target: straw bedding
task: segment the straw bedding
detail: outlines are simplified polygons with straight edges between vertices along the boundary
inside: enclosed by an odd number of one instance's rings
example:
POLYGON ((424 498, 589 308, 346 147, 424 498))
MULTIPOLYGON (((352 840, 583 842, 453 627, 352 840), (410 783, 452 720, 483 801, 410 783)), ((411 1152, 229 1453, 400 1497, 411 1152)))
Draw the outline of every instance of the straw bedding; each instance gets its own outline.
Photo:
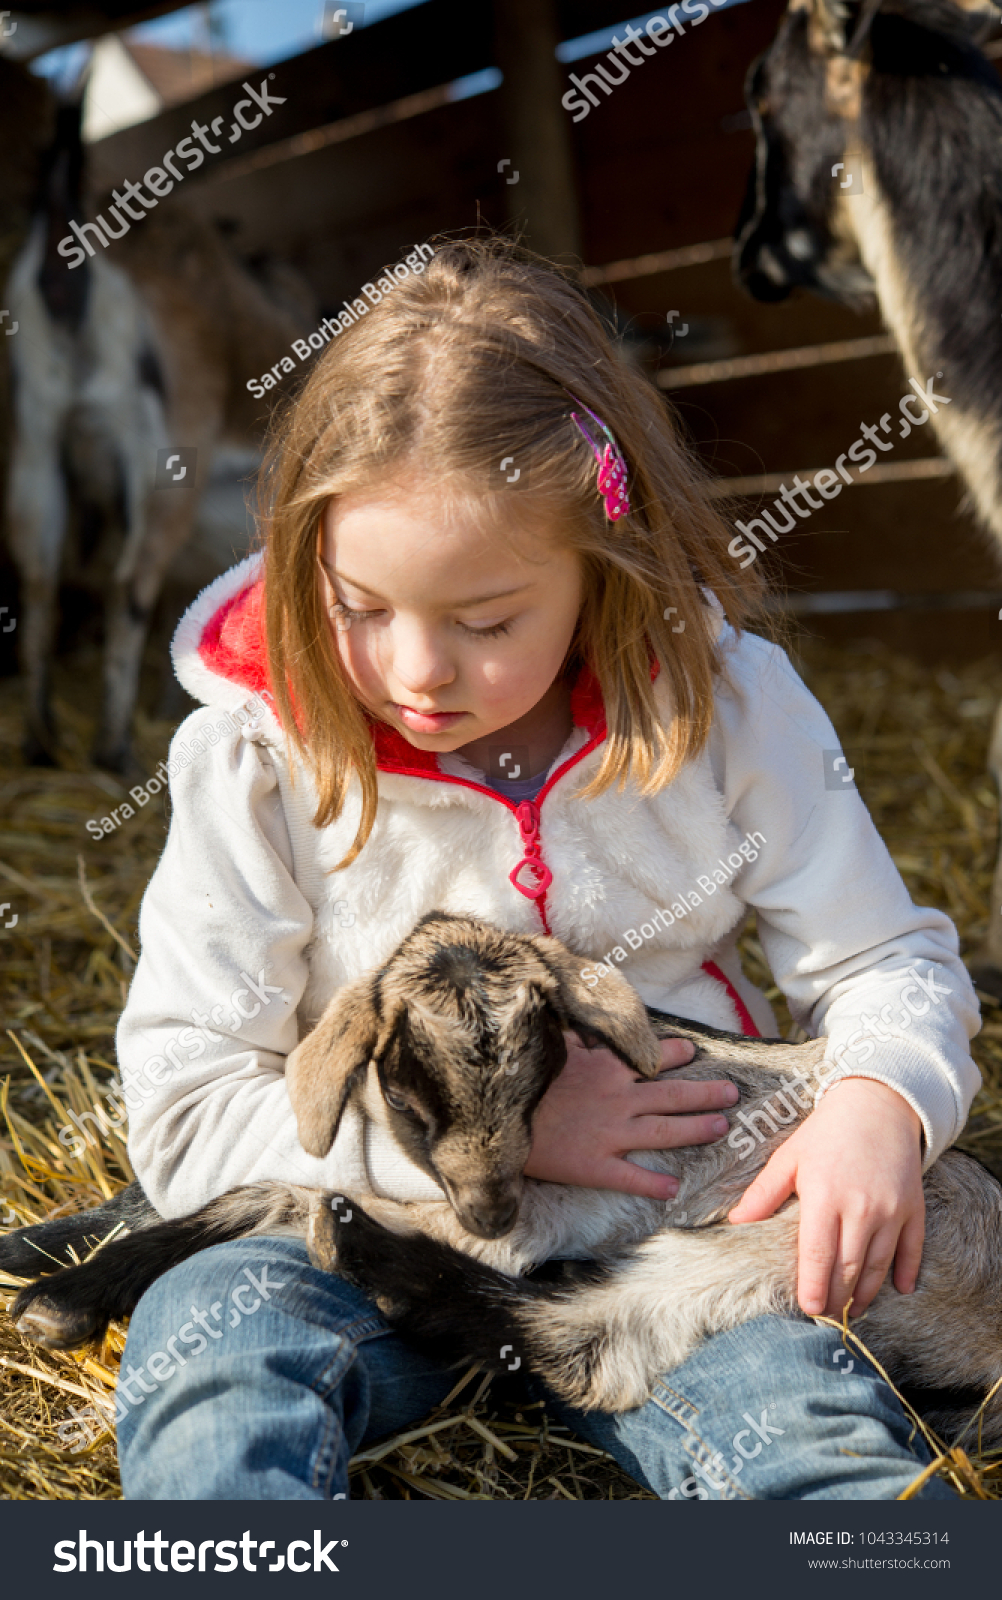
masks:
MULTIPOLYGON (((126 786, 91 769, 86 759, 98 663, 92 657, 56 670, 56 709, 64 743, 60 770, 26 770, 19 760, 19 706, 11 693, 0 716, 0 881, 2 955, 0 1059, 0 1226, 37 1220, 57 1207, 72 1211, 96 1204, 132 1176, 123 1143, 114 1132, 72 1160, 55 1137, 69 1110, 88 1110, 114 1067, 114 1029, 134 963, 138 904, 165 837, 168 810, 161 793, 108 836, 95 840, 84 824, 107 815, 126 798, 126 786)), ((834 720, 864 798, 916 901, 943 908, 957 922, 966 952, 984 936, 997 832, 997 799, 983 769, 992 710, 1002 691, 1002 666, 992 660, 950 671, 923 667, 872 645, 835 649, 809 640, 802 649, 804 673, 834 720)), ((492 1383, 475 1371, 458 1377, 456 1393, 419 1427, 363 1453, 352 1464, 352 1494, 373 1497, 585 1499, 651 1498, 600 1452, 561 1429, 507 1379, 492 1383)), ((65 1355, 49 1354, 19 1339, 6 1317, 0 1317, 0 1499, 87 1499, 119 1496, 110 1401, 125 1329, 114 1325, 103 1344, 65 1355)), ((985 997, 985 1026, 973 1049, 986 1080, 961 1143, 1002 1175, 1002 1011, 985 997)), ((968 1498, 1002 1498, 1002 1462, 978 1456, 976 1426, 959 1452, 939 1466, 968 1498)), ((140 770, 151 776, 165 753, 170 727, 139 716, 137 745, 140 770)), ((750 976, 769 985, 760 949, 751 926, 742 943, 750 976)), ((0 1307, 9 1304, 17 1284, 0 1276, 0 1307)))

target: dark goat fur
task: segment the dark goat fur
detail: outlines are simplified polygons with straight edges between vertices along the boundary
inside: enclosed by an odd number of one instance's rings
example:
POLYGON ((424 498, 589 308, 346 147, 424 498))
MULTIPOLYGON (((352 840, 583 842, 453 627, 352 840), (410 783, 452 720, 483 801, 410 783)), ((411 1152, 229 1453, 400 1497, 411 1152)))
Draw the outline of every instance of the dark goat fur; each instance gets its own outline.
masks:
MULTIPOLYGON (((385 1126, 445 1190, 442 1201, 407 1204, 353 1195, 347 1223, 327 1196, 275 1182, 235 1189, 189 1217, 161 1224, 136 1184, 97 1212, 17 1231, 0 1242, 0 1269, 36 1273, 41 1252, 59 1261, 116 1222, 137 1231, 105 1243, 91 1259, 22 1289, 11 1312, 22 1332, 56 1348, 76 1344, 124 1314, 161 1273, 209 1244, 253 1234, 306 1234, 314 1264, 338 1271, 370 1293, 393 1325, 446 1361, 477 1359, 496 1366, 502 1345, 512 1345, 558 1394, 580 1406, 619 1411, 644 1402, 654 1381, 714 1332, 771 1311, 796 1314, 797 1205, 738 1229, 725 1221, 728 1211, 811 1106, 799 1091, 831 1080, 822 1038, 799 1045, 736 1036, 645 1009, 625 979, 612 972, 593 995, 579 977, 579 960, 550 938, 503 934, 471 919, 432 914, 420 922, 380 972, 338 992, 317 1027, 288 1058, 289 1090, 305 1149, 326 1155, 348 1098, 385 1126), (648 1078, 659 1070, 658 1037, 692 1038, 697 1056, 673 1077, 732 1080, 741 1091, 737 1110, 771 1129, 739 1154, 730 1141, 642 1155, 643 1164, 681 1179, 673 1204, 523 1179, 534 1109, 566 1057, 562 1031, 572 1027, 590 1043, 605 1043, 648 1078)), ((907 1384, 941 1431, 954 1437, 1002 1372, 1002 1186, 972 1159, 950 1150, 925 1175, 929 1227, 918 1289, 907 1298, 886 1284, 859 1325, 862 1336, 895 1379, 907 1384)), ((1002 1445, 1002 1405, 997 1398, 985 1411, 983 1439, 1002 1445)))

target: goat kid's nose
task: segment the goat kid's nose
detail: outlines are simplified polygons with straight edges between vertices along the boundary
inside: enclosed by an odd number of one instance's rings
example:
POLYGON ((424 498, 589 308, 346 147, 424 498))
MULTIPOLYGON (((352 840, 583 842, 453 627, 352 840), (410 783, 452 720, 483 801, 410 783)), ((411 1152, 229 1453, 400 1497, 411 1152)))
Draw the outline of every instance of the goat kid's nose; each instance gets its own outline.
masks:
POLYGON ((517 1197, 508 1201, 494 1204, 481 1202, 464 1207, 460 1218, 468 1228, 480 1237, 487 1239, 493 1239, 501 1237, 508 1233, 514 1225, 518 1212, 519 1202, 517 1197))

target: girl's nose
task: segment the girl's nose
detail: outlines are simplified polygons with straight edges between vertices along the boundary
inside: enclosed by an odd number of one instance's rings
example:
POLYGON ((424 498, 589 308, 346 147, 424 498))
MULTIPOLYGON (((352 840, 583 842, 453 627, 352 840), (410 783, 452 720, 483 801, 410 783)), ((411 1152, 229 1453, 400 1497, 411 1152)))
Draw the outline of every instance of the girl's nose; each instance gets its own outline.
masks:
POLYGON ((411 694, 431 693, 451 683, 456 675, 455 667, 447 653, 429 630, 404 624, 394 631, 391 670, 401 685, 411 694))

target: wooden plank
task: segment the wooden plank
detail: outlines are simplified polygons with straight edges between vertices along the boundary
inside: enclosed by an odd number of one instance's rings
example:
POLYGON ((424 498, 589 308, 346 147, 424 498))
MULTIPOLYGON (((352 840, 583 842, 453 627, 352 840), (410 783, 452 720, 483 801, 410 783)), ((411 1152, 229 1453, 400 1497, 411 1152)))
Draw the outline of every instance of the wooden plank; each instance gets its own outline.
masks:
POLYGON ((768 598, 767 610, 799 616, 846 615, 885 611, 986 610, 997 611, 1002 603, 1002 590, 905 591, 867 590, 777 594, 768 598))
MULTIPOLYGON (((752 162, 753 134, 733 121, 744 108, 743 83, 750 62, 772 41, 786 0, 757 0, 713 15, 650 60, 632 70, 628 79, 574 126, 581 191, 585 260, 601 263, 718 239, 733 232, 752 162)), ((598 57, 572 64, 577 76, 591 69, 598 57)))
MULTIPOLYGON (((323 45, 248 77, 255 86, 267 76, 271 94, 286 101, 254 130, 243 133, 239 143, 241 157, 268 144, 444 84, 489 65, 492 58, 492 20, 489 7, 468 5, 467 0, 427 0, 426 4, 323 45)), ((239 82, 214 87, 193 101, 165 109, 159 116, 109 136, 90 147, 94 180, 99 189, 127 177, 137 178, 190 131, 192 119, 209 126, 216 117, 224 117, 223 157, 232 121, 232 106, 241 96, 239 82)))
POLYGON ((723 259, 730 259, 734 246, 733 237, 721 239, 643 255, 636 258, 611 262, 604 266, 585 267, 581 275, 582 281, 588 288, 663 274, 723 259))
POLYGON ((495 0, 495 59, 503 74, 500 99, 505 143, 501 160, 507 165, 503 175, 507 217, 534 250, 552 259, 568 261, 580 259, 581 237, 569 117, 560 102, 564 80, 554 53, 559 39, 555 0, 495 0))
POLYGON ((328 307, 353 294, 380 267, 399 258, 401 250, 442 230, 475 226, 480 214, 489 225, 502 227, 506 217, 495 164, 504 150, 499 94, 493 93, 432 110, 408 123, 404 139, 398 126, 382 127, 351 143, 330 145, 300 156, 295 163, 246 172, 232 181, 212 180, 191 188, 187 202, 205 216, 230 218, 238 224, 236 239, 241 250, 277 250, 305 272, 328 307))
MULTIPOLYGON (((952 477, 957 472, 953 462, 945 457, 923 457, 899 462, 877 462, 864 472, 857 468, 846 467, 854 484, 873 486, 896 482, 924 481, 952 477)), ((809 480, 823 468, 815 467, 809 469, 789 469, 785 472, 742 477, 725 477, 716 480, 713 486, 714 493, 723 496, 756 498, 777 492, 796 476, 809 480)))
MULTIPOLYGON (((424 4, 352 33, 349 38, 333 40, 275 65, 272 92, 285 98, 286 106, 239 139, 241 155, 269 144, 437 88, 495 64, 492 6, 461 0, 427 0, 424 4)), ((192 119, 206 125, 224 115, 228 131, 238 83, 218 86, 184 105, 167 108, 158 116, 97 141, 92 147, 93 179, 99 191, 126 177, 138 177, 189 132, 192 119)), ((562 0, 556 7, 556 33, 563 40, 624 21, 622 0, 562 0)), ((562 92, 564 70, 561 66, 554 85, 562 92)), ((255 85, 263 72, 250 76, 255 85)))
POLYGON ((663 369, 657 376, 658 388, 672 390, 751 377, 759 377, 847 361, 853 361, 896 352, 899 347, 891 335, 877 335, 796 348, 788 348, 742 357, 663 369))

